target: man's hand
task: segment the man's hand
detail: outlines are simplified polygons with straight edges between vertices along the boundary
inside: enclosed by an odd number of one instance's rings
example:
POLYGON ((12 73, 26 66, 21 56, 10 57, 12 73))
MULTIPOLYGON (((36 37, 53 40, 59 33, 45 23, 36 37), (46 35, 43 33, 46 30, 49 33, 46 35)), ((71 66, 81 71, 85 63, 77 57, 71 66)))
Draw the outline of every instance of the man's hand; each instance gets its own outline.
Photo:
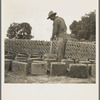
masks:
POLYGON ((53 40, 56 40, 57 36, 55 34, 55 36, 50 38, 51 42, 53 40))
POLYGON ((54 37, 51 37, 50 39, 51 41, 54 40, 54 37))

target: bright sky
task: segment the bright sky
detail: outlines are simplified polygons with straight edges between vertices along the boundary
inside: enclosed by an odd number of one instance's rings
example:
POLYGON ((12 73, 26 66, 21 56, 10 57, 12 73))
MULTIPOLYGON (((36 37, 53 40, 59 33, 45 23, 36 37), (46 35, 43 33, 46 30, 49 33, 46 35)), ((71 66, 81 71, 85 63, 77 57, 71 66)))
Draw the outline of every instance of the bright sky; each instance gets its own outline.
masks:
POLYGON ((97 9, 97 0, 2 0, 3 4, 2 5, 2 12, 3 14, 2 19, 3 27, 2 32, 3 30, 3 36, 6 37, 8 26, 9 28, 10 24, 14 22, 19 23, 25 22, 29 23, 32 27, 32 35, 34 35, 34 40, 50 40, 50 38, 52 34, 52 22, 51 20, 47 20, 48 15, 49 11, 54 10, 52 11, 57 12, 57 15, 63 18, 64 18, 65 21, 67 26, 67 33, 70 33, 69 26, 73 21, 74 20, 80 20, 81 16, 84 16, 86 12, 87 13, 88 13, 97 9))

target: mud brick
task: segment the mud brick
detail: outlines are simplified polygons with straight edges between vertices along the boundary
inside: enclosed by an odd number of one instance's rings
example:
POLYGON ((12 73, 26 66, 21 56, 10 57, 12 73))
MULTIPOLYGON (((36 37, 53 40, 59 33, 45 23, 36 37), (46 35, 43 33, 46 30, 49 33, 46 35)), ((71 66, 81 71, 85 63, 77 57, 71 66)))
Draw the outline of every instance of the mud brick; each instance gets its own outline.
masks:
POLYGON ((52 62, 51 64, 50 71, 50 75, 53 76, 57 76, 66 75, 67 73, 66 64, 62 62, 52 62))
POLYGON ((29 63, 30 62, 33 62, 34 59, 32 58, 28 58, 29 63))
POLYGON ((67 61, 69 64, 74 63, 74 60, 70 59, 67 59, 67 61))
POLYGON ((88 73, 91 77, 91 74, 92 64, 88 64, 88 73))
POLYGON ((44 61, 33 61, 31 65, 31 75, 46 75, 47 73, 47 63, 44 61))
POLYGON ((58 60, 54 59, 45 59, 45 62, 46 60, 49 66, 51 63, 52 62, 56 62, 58 60))
POLYGON ((17 57, 26 57, 29 56, 25 53, 19 53, 18 52, 17 57))
POLYGON ((75 62, 73 60, 69 59, 62 59, 61 62, 65 63, 68 71, 69 71, 69 64, 73 64, 75 62))
POLYGON ((43 59, 57 59, 57 54, 44 54, 43 59))
POLYGON ((95 61, 95 60, 88 60, 93 64, 97 63, 95 61))
POLYGON ((24 54, 17 54, 17 57, 28 57, 28 55, 24 54))
POLYGON ((29 67, 28 70, 29 70, 29 74, 31 74, 31 65, 33 61, 33 58, 28 58, 27 62, 29 67))
POLYGON ((67 71, 69 68, 69 63, 67 59, 61 59, 61 62, 66 64, 67 71))
POLYGON ((75 60, 75 63, 79 63, 79 59, 77 57, 75 60))
POLYGON ((86 64, 71 64, 69 65, 70 71, 70 77, 75 78, 88 78, 88 68, 86 64))
POLYGON ((78 60, 83 61, 88 61, 88 59, 86 58, 81 58, 78 60))
POLYGON ((92 64, 91 72, 91 76, 95 77, 96 75, 96 64, 92 64))
POLYGON ((61 62, 67 62, 67 59, 61 59, 61 62))
POLYGON ((42 61, 42 58, 38 58, 40 57, 36 58, 32 58, 34 62, 35 61, 42 61))
POLYGON ((90 61, 79 61, 80 64, 86 64, 88 68, 88 72, 90 76, 91 74, 91 68, 92 66, 90 61))
POLYGON ((13 59, 15 57, 12 55, 5 55, 5 59, 13 59))
POLYGON ((89 61, 79 61, 80 64, 91 64, 91 62, 89 61))
POLYGON ((15 60, 21 62, 25 62, 29 59, 26 57, 15 57, 15 60))
POLYGON ((12 64, 12 71, 15 73, 21 73, 27 75, 29 71, 29 67, 27 62, 25 62, 13 61, 12 64))
POLYGON ((41 55, 35 54, 34 54, 29 57, 31 58, 41 58, 41 55))
POLYGON ((45 60, 47 63, 47 70, 50 71, 51 62, 56 62, 58 60, 54 59, 45 59, 45 60))
POLYGON ((69 63, 74 63, 74 60, 68 59, 61 59, 61 62, 67 63, 71 64, 69 63))
POLYGON ((47 62, 45 61, 39 61, 35 60, 37 61, 34 60, 32 63, 43 63, 47 64, 47 62))
POLYGON ((12 62, 14 60, 6 59, 5 59, 5 76, 10 70, 11 72, 11 68, 12 62))

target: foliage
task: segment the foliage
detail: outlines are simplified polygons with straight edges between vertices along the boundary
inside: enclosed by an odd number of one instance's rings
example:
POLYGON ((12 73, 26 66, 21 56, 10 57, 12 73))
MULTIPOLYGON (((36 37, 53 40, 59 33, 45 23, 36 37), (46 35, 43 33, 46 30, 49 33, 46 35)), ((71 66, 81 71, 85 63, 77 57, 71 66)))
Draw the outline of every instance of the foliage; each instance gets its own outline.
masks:
POLYGON ((78 21, 74 20, 70 26, 71 34, 75 34, 75 38, 79 40, 82 39, 93 41, 95 40, 96 34, 96 11, 92 11, 94 12, 90 12, 89 14, 84 14, 86 15, 82 16, 80 21, 78 21))
POLYGON ((11 39, 15 38, 16 39, 30 39, 34 37, 31 35, 31 31, 32 27, 31 28, 30 24, 23 22, 25 23, 14 23, 10 24, 10 27, 8 28, 7 35, 8 38, 11 39))

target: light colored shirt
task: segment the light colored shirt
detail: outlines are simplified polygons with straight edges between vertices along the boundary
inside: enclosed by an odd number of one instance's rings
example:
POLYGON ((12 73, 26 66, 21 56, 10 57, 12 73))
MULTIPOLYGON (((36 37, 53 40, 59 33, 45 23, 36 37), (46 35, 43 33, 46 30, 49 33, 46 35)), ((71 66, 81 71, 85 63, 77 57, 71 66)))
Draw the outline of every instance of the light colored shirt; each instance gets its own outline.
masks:
POLYGON ((57 16, 54 21, 53 24, 53 30, 52 34, 53 38, 55 35, 58 36, 62 34, 66 33, 67 29, 65 22, 63 18, 57 16))

